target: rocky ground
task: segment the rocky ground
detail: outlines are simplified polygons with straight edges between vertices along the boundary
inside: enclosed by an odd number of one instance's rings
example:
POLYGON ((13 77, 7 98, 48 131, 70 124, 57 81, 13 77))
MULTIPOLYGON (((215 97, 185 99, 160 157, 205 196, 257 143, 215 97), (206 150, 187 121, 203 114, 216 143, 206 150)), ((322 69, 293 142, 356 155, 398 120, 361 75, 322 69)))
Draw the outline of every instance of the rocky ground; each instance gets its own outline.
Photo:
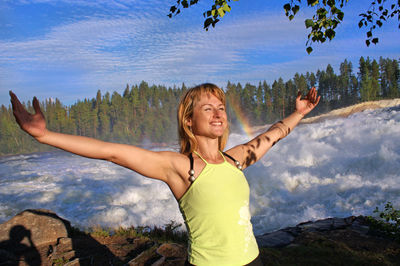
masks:
MULTIPOLYGON (((59 217, 53 212, 46 210, 26 210, 0 225, 0 265, 149 265, 184 265, 187 254, 185 243, 172 243, 171 239, 158 237, 154 238, 127 233, 110 236, 99 232, 90 234, 81 232, 71 227, 69 222, 59 217)), ((370 226, 366 218, 361 217, 332 218, 306 223, 257 236, 257 241, 260 248, 261 258, 265 265, 400 265, 400 244, 376 229, 370 226)))

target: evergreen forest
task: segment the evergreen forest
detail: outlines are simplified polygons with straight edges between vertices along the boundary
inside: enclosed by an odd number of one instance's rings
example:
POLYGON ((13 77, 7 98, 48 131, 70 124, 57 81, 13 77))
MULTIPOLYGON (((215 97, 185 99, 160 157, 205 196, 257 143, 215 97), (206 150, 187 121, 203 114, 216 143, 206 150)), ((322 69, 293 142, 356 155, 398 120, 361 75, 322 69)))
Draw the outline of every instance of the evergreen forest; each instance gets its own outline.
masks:
MULTIPOLYGON (((287 81, 280 78, 269 84, 265 81, 261 81, 257 84, 245 84, 228 82, 224 89, 227 97, 227 111, 231 124, 231 131, 237 130, 238 118, 235 114, 235 109, 239 108, 252 126, 272 123, 290 114, 293 110, 298 90, 304 93, 313 86, 317 87, 321 100, 318 106, 311 114, 316 115, 365 101, 396 98, 400 97, 400 74, 399 63, 397 59, 382 58, 378 60, 361 57, 358 63, 358 68, 354 68, 352 63, 346 60, 340 64, 339 73, 335 73, 332 67, 329 63, 325 70, 319 70, 315 73, 295 74, 293 78, 287 81)), ((150 85, 143 80, 139 85, 127 85, 122 95, 117 92, 103 94, 99 90, 95 98, 80 100, 71 106, 66 106, 58 99, 45 99, 41 105, 49 129, 54 131, 91 137, 107 141, 140 145, 146 143, 156 146, 168 145, 177 143, 177 130, 176 111, 181 96, 187 89, 184 83, 179 87, 168 87, 157 85, 150 85)), ((18 154, 52 150, 49 146, 41 145, 19 128, 13 116, 11 106, 2 105, 0 111, 0 155, 18 154)), ((33 113, 32 102, 23 103, 29 111, 33 113)))

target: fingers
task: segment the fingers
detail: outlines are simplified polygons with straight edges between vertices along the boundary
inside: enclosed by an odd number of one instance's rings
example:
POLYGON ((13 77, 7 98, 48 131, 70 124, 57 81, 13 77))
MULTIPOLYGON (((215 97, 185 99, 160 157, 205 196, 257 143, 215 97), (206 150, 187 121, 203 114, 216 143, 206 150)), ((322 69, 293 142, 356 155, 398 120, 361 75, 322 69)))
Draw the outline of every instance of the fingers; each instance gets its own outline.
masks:
POLYGON ((315 87, 314 87, 310 90, 312 90, 312 94, 310 100, 310 101, 314 106, 317 105, 321 97, 322 96, 318 96, 317 92, 315 87))
POLYGON ((21 112, 21 108, 23 111, 24 109, 17 96, 11 91, 9 91, 10 96, 11 98, 11 102, 14 114, 16 113, 14 112, 21 112))
POLYGON ((296 100, 300 100, 302 95, 301 91, 298 91, 297 97, 296 100))
POLYGON ((318 96, 317 101, 316 100, 315 105, 317 105, 319 103, 321 96, 318 96))
POLYGON ((33 107, 35 111, 36 114, 41 114, 39 115, 43 116, 43 113, 42 113, 38 99, 35 96, 33 99, 33 107))

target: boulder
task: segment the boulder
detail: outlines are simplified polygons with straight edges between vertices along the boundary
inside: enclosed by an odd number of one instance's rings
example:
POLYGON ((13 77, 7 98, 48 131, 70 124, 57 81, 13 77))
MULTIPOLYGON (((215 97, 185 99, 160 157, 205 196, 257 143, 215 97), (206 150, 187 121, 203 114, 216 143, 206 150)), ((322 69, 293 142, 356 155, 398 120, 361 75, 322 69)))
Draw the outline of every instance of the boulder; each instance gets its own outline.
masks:
POLYGON ((158 247, 158 249, 156 251, 158 254, 166 258, 182 258, 186 259, 187 255, 186 249, 184 246, 174 243, 165 243, 158 247))
POLYGON ((43 209, 37 210, 26 210, 18 214, 6 222, 0 225, 0 242, 4 244, 7 240, 10 243, 18 243, 24 245, 30 246, 32 245, 36 247, 56 243, 59 238, 64 237, 68 237, 68 232, 71 226, 68 221, 61 218, 53 212, 43 209))
POLYGON ((270 233, 267 233, 261 236, 256 236, 256 238, 257 242, 260 247, 281 247, 286 246, 293 242, 295 238, 292 234, 289 233, 282 230, 281 230, 270 233))

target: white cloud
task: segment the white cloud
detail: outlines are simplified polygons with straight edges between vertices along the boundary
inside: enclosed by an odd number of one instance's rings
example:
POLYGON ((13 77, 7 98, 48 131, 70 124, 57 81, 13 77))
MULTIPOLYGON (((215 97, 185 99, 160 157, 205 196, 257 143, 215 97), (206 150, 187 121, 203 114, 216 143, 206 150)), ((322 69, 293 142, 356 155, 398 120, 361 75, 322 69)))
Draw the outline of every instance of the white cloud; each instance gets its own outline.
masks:
MULTIPOLYGON (((70 87, 76 86, 78 90, 89 89, 91 97, 97 89, 107 90, 125 87, 126 83, 139 83, 142 79, 150 83, 170 85, 183 83, 192 84, 208 81, 220 84, 228 81, 256 82, 265 79, 270 82, 280 77, 289 79, 297 72, 314 71, 325 68, 327 64, 337 65, 346 58, 359 58, 360 52, 379 54, 388 49, 392 49, 394 55, 398 54, 394 48, 398 39, 382 36, 382 48, 368 50, 353 48, 363 42, 361 34, 348 37, 344 34, 337 37, 331 44, 313 45, 314 51, 310 57, 305 53, 306 31, 303 20, 310 15, 303 12, 299 13, 293 21, 289 21, 282 13, 261 11, 227 17, 214 28, 206 32, 201 27, 202 18, 192 18, 190 10, 172 19, 165 17, 170 4, 163 1, 120 1, 60 1, 71 6, 93 6, 103 10, 112 10, 51 27, 43 35, 18 41, 4 40, 0 41, 0 63, 5 73, 10 73, 14 80, 10 80, 4 74, 1 78, 6 86, 26 84, 32 82, 47 83, 43 73, 52 72, 61 73, 59 83, 67 80, 70 87), (120 11, 113 13, 113 8, 120 11), (33 78, 25 73, 30 73, 33 78)), ((36 1, 19 1, 24 4, 42 3, 55 4, 47 0, 36 1)), ((32 84, 32 88, 36 90, 41 86, 46 89, 44 84, 32 84)), ((350 22, 338 30, 345 32, 350 22)), ((62 87, 55 83, 46 86, 62 87)))

